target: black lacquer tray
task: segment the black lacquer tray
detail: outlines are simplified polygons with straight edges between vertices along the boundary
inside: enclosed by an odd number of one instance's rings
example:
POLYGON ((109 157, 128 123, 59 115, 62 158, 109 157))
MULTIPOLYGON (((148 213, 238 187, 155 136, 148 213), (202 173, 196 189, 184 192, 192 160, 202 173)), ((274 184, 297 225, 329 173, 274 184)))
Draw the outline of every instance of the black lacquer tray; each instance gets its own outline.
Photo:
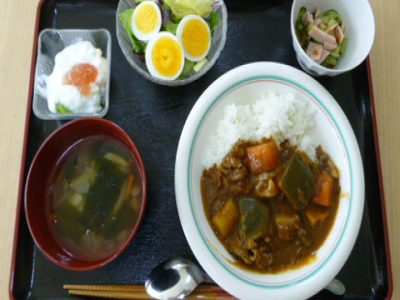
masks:
MULTIPOLYGON (((142 156, 148 175, 148 197, 146 210, 143 221, 135 238, 126 250, 113 262, 97 270, 85 272, 68 271, 57 266, 46 259, 34 244, 26 224, 23 202, 23 189, 27 171, 34 156, 40 145, 49 134, 64 123, 59 121, 44 121, 36 118, 31 108, 33 84, 33 74, 31 80, 20 188, 10 288, 10 297, 16 299, 75 299, 62 289, 63 284, 143 284, 146 276, 161 261, 179 255, 183 255, 194 258, 182 231, 175 202, 174 185, 174 171, 175 157, 180 134, 190 110, 203 91, 221 75, 237 66, 254 61, 276 61, 299 68, 292 45, 290 30, 290 17, 291 1, 260 1, 226 0, 229 17, 227 43, 215 66, 203 77, 187 86, 171 88, 157 85, 141 77, 128 63, 118 45, 115 33, 115 16, 118 0, 43 0, 38 8, 36 40, 39 32, 44 28, 67 29, 107 28, 112 34, 112 48, 110 108, 105 118, 113 121, 120 126, 132 137, 142 156)), ((366 61, 353 71, 333 78, 316 78, 339 103, 351 123, 359 144, 364 164, 366 186, 365 207, 361 229, 352 254, 337 277, 346 285, 347 290, 344 296, 335 296, 326 291, 322 291, 311 299, 387 299, 391 297, 392 287, 383 192, 379 161, 379 153, 374 112, 374 107, 368 61, 366 61)), ((37 41, 35 41, 31 73, 35 70, 37 41)))

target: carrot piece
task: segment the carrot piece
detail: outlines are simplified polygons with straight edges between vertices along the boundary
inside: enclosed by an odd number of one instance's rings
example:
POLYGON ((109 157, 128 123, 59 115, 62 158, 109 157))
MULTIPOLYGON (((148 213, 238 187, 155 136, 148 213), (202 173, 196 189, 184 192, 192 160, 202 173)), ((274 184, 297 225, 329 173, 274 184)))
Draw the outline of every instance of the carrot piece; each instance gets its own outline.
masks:
POLYGON ((330 206, 331 202, 332 202, 333 190, 333 177, 329 175, 325 174, 321 174, 319 177, 317 185, 317 192, 313 200, 314 203, 324 206, 330 206))
POLYGON ((131 175, 129 176, 131 177, 129 177, 127 186, 125 195, 125 199, 128 198, 131 192, 133 185, 135 177, 133 174, 131 175))
POLYGON ((279 163, 278 156, 278 151, 276 143, 274 141, 270 141, 270 142, 263 144, 247 148, 248 164, 249 164, 250 172, 255 175, 258 175, 265 172, 273 170, 277 168, 279 163))

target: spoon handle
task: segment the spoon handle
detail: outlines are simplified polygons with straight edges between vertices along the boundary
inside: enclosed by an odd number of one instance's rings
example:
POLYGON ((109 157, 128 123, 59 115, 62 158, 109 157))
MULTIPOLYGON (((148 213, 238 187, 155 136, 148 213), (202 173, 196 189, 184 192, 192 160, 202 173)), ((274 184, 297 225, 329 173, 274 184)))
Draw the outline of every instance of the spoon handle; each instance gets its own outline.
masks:
POLYGON ((346 289, 344 285, 341 281, 337 279, 334 279, 324 288, 336 295, 344 295, 346 290, 346 289))

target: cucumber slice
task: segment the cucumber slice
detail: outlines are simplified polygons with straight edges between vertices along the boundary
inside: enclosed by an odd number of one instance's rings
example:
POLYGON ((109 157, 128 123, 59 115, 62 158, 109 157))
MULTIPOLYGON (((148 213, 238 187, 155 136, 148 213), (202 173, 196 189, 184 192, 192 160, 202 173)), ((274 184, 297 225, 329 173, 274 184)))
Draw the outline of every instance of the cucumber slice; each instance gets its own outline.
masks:
POLYGON ((295 25, 296 30, 303 30, 304 29, 304 25, 303 25, 302 21, 298 20, 296 22, 296 27, 295 25))
POLYGON ((307 10, 303 5, 299 11, 297 19, 297 21, 301 21, 302 22, 303 17, 307 10))
POLYGON ((335 24, 339 23, 338 22, 336 19, 332 19, 328 22, 327 26, 328 28, 334 25, 335 24))
POLYGON ((330 54, 332 56, 336 58, 339 58, 340 56, 340 51, 341 47, 339 45, 338 47, 331 51, 330 54))
POLYGON ((338 12, 335 10, 328 10, 322 15, 321 19, 326 26, 330 21, 330 20, 335 19, 337 20, 340 19, 338 12))
POLYGON ((328 28, 327 27, 322 21, 318 26, 319 28, 320 29, 324 31, 328 28))
POLYGON ((308 44, 307 37, 306 33, 305 33, 302 31, 296 31, 296 35, 299 42, 302 47, 304 47, 308 44))
POLYGON ((314 25, 314 24, 310 22, 309 24, 308 22, 307 29, 307 33, 308 33, 313 29, 314 25))
POLYGON ((326 61, 325 59, 325 61, 321 63, 321 66, 329 68, 330 66, 326 61))
POLYGON ((70 113, 72 112, 65 107, 65 106, 59 103, 57 103, 56 106, 56 111, 62 114, 65 114, 70 113))
POLYGON ((334 66, 337 65, 338 61, 338 58, 335 57, 331 55, 329 55, 326 59, 325 61, 330 65, 334 66))
POLYGON ((340 55, 343 55, 345 53, 347 45, 347 37, 344 37, 344 38, 341 44, 340 45, 340 55))

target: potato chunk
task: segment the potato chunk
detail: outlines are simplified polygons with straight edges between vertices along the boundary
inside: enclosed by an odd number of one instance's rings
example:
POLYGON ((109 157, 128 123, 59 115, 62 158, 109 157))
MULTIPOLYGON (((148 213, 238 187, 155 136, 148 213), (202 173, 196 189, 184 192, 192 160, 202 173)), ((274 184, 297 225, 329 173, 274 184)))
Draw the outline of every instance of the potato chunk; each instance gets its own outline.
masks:
POLYGON ((295 213, 279 213, 275 215, 275 223, 278 230, 278 235, 281 240, 292 240, 294 237, 296 232, 300 227, 300 220, 299 216, 295 213))
POLYGON ((309 209, 305 211, 305 214, 311 226, 315 226, 322 223, 326 218, 329 214, 329 211, 324 209, 317 209, 319 210, 313 209, 309 209))
POLYGON ((232 234, 235 228, 238 221, 239 215, 239 211, 237 206, 233 200, 229 200, 223 204, 219 209, 217 213, 212 216, 212 221, 216 228, 223 238, 225 238, 232 234))

